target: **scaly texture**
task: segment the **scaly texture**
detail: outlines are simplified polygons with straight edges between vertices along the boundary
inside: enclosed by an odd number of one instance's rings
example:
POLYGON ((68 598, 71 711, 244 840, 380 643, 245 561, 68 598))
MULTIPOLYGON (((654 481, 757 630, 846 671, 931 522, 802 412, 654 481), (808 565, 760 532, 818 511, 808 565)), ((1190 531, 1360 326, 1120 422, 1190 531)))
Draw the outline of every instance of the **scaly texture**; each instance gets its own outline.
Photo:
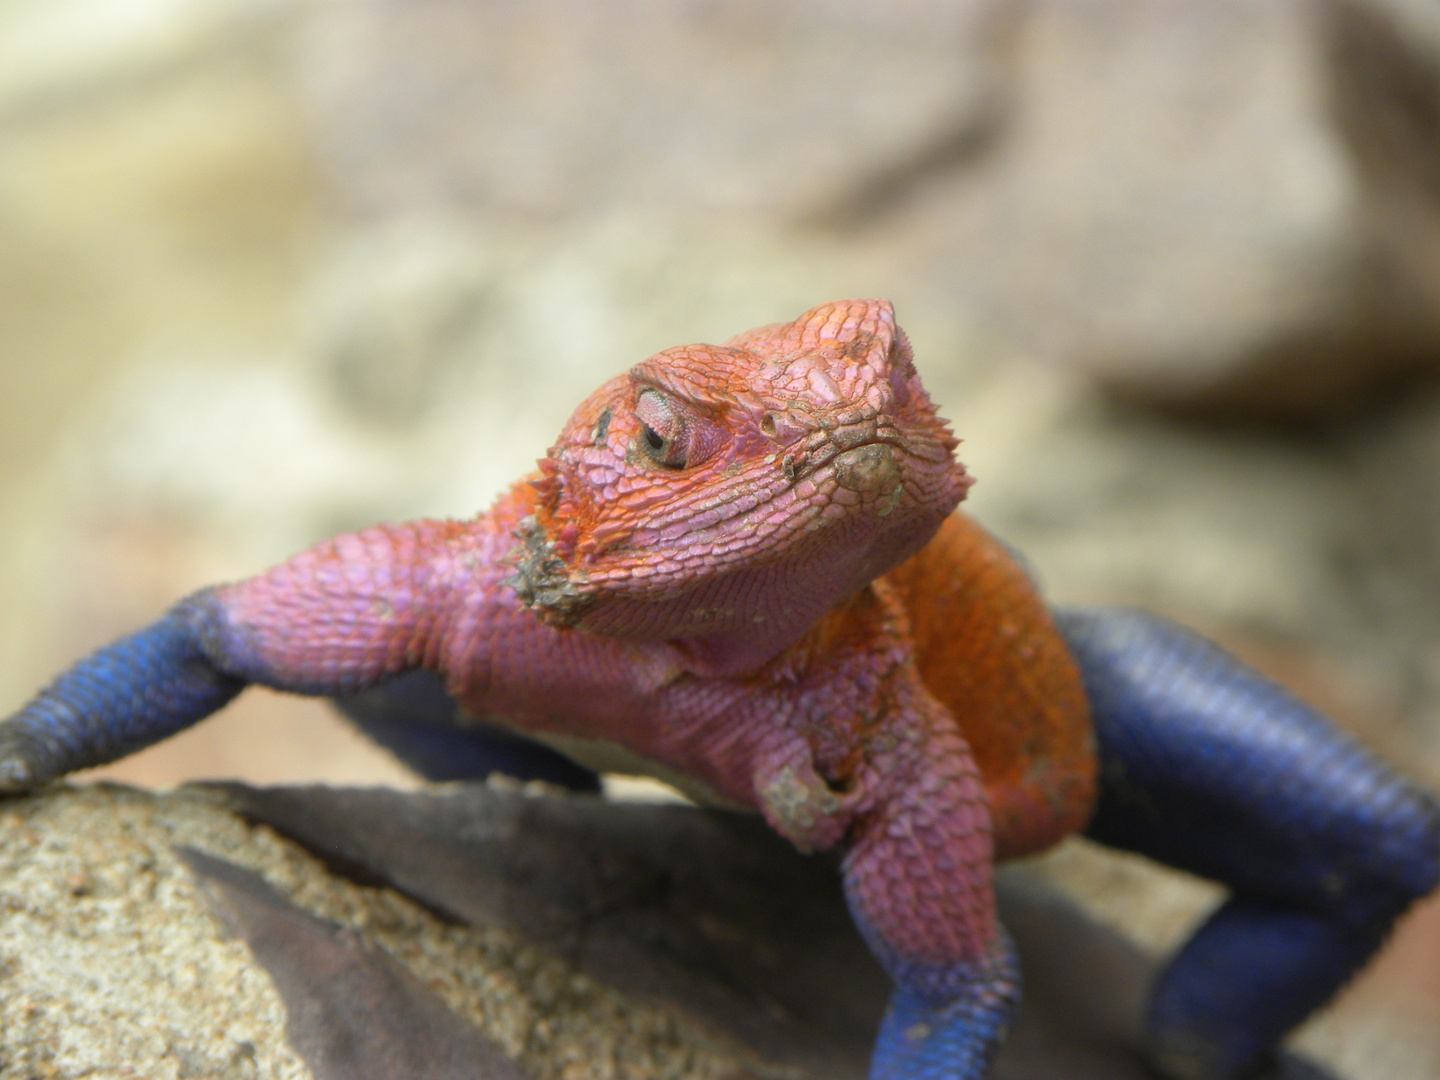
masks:
POLYGON ((1288 1028, 1330 996, 1379 944, 1396 915, 1440 877, 1440 817, 1432 800, 1363 755, 1329 725, 1229 658, 1157 620, 1107 610, 1062 612, 1060 629, 1006 550, 955 509, 970 482, 952 456, 957 443, 927 396, 888 303, 850 300, 714 345, 668 349, 601 387, 580 405, 539 467, 475 520, 379 526, 326 542, 259 576, 195 593, 154 625, 78 663, 0 728, 0 785, 20 791, 166 736, 222 706, 245 682, 334 697, 359 724, 430 776, 483 775, 496 768, 586 787, 594 769, 651 772, 702 800, 753 808, 802 850, 840 849, 849 906, 867 942, 898 983, 872 1064, 875 1080, 979 1080, 1019 996, 1019 978, 991 893, 994 859, 1039 850, 1089 823, 1099 838, 1214 875, 1237 894, 1180 954, 1160 982, 1150 1027, 1156 1064, 1176 1076, 1219 1079, 1256 1070, 1288 1028), (1267 957, 1259 973, 1239 962, 1253 949, 1267 957))

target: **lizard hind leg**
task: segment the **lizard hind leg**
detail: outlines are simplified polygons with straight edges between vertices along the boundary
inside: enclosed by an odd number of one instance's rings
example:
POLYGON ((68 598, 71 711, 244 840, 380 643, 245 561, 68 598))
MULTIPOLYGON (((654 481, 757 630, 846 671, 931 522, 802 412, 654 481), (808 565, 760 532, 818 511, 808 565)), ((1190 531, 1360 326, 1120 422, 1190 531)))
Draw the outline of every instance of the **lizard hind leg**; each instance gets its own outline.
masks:
POLYGON ((1080 666, 1093 713, 1101 761, 1101 792, 1089 833, 1095 839, 1226 884, 1232 893, 1163 970, 1154 990, 1147 1031, 1155 1061, 1168 1075, 1203 1080, 1246 1076, 1262 1068, 1286 1033, 1329 1000, 1378 949, 1401 912, 1440 881, 1440 810, 1433 798, 1393 772, 1318 714, 1208 642, 1158 617, 1121 609, 1073 609, 1057 612, 1057 621, 1080 666))
POLYGON ((439 781, 482 779, 495 772, 522 781, 538 780, 588 793, 600 790, 599 776, 549 747, 499 726, 467 718, 447 691, 440 676, 427 670, 415 669, 391 678, 368 690, 332 699, 336 707, 361 731, 428 780, 439 781))

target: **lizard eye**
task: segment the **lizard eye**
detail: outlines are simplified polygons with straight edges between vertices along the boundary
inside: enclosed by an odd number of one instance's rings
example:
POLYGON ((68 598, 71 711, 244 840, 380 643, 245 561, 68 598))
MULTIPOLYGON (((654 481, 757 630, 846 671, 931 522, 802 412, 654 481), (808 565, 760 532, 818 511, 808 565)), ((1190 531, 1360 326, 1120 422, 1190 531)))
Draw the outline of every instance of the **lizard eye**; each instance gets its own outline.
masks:
POLYGON ((685 419, 660 392, 646 388, 637 398, 635 413, 641 424, 640 446, 647 455, 658 464, 671 469, 682 469, 687 465, 688 447, 688 431, 685 419))

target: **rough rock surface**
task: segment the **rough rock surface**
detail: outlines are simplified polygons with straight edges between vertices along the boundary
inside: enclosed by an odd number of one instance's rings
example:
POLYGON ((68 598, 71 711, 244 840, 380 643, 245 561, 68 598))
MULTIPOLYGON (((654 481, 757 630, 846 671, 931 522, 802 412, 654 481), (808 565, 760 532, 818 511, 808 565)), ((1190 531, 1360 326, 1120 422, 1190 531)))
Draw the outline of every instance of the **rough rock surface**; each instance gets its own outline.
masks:
MULTIPOLYGON (((731 1080, 860 1080, 889 985, 850 924, 833 865, 798 854, 752 818, 673 805, 619 804, 493 785, 457 786, 410 794, 374 789, 227 787, 154 796, 116 787, 62 788, 5 806, 0 834, 0 1076, 299 1078, 319 1080, 517 1080, 692 1077, 731 1080)), ((1035 864, 1006 869, 999 884, 1001 913, 1017 944, 1026 981, 1025 1002, 995 1068, 995 1080, 1143 1080, 1148 1074, 1134 1048, 1152 965, 1132 939, 1163 952, 1212 901, 1214 892, 1074 843, 1035 864)), ((1357 1080, 1432 1076, 1440 1051, 1424 991, 1396 999, 1408 980, 1402 939, 1340 1006, 1305 1029, 1301 1045, 1357 1080)), ((1440 911, 1432 904, 1401 928, 1403 940, 1440 911)))
MULTIPOLYGON (((456 927, 397 894, 330 875, 316 859, 265 829, 252 827, 207 795, 193 792, 157 797, 119 788, 88 788, 14 802, 0 811, 0 892, 6 916, 1 922, 0 1075, 20 1077, 274 1078, 327 1080, 342 1073, 309 1069, 286 1039, 287 1011, 271 979, 253 957, 264 945, 237 940, 219 917, 178 849, 194 848, 234 866, 254 870, 288 903, 357 932, 523 1064, 524 1073, 489 1073, 487 1078, 733 1077, 738 1063, 713 1039, 654 1007, 636 1003, 575 974, 563 963, 501 928, 456 927)), ((312 985, 324 989, 344 975, 315 950, 305 953, 312 985)), ((296 1045, 309 1050, 334 1021, 312 1018, 296 1045)), ((254 930, 233 909, 242 901, 232 893, 218 899, 232 927, 254 930)), ((367 1030, 385 1023, 383 1009, 363 1014, 367 1030)), ((288 1022, 297 1024, 297 1002, 291 1001, 288 1022)), ((284 942, 293 951, 301 941, 292 933, 284 942)), ((393 1006, 394 992, 378 999, 393 1006)))

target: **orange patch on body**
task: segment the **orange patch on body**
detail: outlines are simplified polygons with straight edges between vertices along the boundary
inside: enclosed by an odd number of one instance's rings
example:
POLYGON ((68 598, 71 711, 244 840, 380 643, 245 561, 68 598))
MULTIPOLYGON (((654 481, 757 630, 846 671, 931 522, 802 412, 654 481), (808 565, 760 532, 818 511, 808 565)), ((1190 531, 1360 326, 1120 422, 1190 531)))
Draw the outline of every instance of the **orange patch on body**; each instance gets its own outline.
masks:
POLYGON ((953 713, 971 747, 991 803, 997 859, 1036 853, 1084 827, 1093 809, 1096 789, 1096 758, 1088 707, 1078 669, 1033 584, 1004 547, 969 517, 955 513, 921 552, 885 576, 909 612, 918 666, 927 689, 953 713))

